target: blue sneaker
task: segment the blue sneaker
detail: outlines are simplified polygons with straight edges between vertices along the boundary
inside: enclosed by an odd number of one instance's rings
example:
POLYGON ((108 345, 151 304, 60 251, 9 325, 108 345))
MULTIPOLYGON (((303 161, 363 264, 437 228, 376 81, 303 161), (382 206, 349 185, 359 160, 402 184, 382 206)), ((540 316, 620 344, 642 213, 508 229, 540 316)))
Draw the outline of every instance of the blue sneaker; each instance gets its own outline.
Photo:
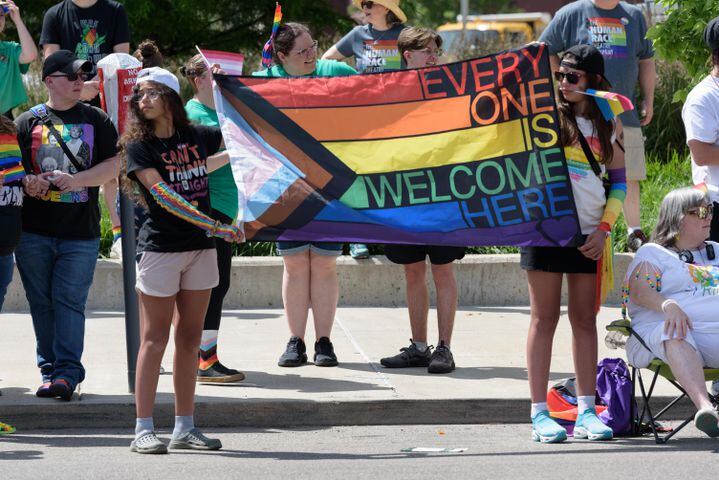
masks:
POLYGON ((567 433, 565 429, 549 416, 549 413, 546 409, 536 414, 532 419, 532 440, 543 443, 557 443, 565 441, 567 438, 567 433))
POLYGON ((352 258, 357 259, 366 259, 370 257, 370 254, 367 246, 363 244, 350 244, 349 250, 352 258))
POLYGON ((580 439, 587 439, 591 441, 610 440, 613 438, 613 433, 612 429, 603 423, 598 417, 594 409, 589 408, 577 416, 574 429, 574 437, 580 439))

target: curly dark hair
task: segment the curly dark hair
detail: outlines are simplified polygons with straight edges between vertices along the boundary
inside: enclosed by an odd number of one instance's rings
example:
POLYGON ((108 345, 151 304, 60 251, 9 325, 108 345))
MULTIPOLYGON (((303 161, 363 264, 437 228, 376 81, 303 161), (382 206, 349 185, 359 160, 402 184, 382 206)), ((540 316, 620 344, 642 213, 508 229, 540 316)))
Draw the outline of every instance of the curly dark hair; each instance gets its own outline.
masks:
POLYGON ((153 40, 147 39, 140 43, 137 49, 133 54, 134 57, 142 62, 143 68, 158 67, 162 67, 164 62, 164 58, 157 45, 153 40))
MULTIPOLYGON (((593 123, 601 148, 602 155, 599 161, 605 165, 609 165, 613 159, 613 146, 611 138, 615 128, 613 122, 606 121, 602 115, 598 105, 593 101, 589 101, 587 106, 586 115, 593 123)), ((578 142, 580 133, 576 124, 576 119, 573 108, 573 104, 567 101, 562 92, 558 89, 558 107, 560 127, 560 133, 562 145, 567 146, 573 145, 578 142)), ((587 74, 587 88, 606 91, 610 90, 611 86, 602 76, 594 74, 587 74)), ((564 56, 573 57, 570 53, 564 56)))
POLYGON ((280 52, 285 55, 289 54, 294 47, 296 39, 300 36, 305 33, 311 36, 311 32, 307 26, 299 23, 290 22, 279 26, 275 36, 272 40, 272 50, 273 60, 275 64, 282 65, 278 55, 280 52))
MULTIPOLYGON (((134 95, 130 102, 130 112, 128 125, 119 142, 121 167, 120 178, 120 186, 126 194, 144 205, 144 200, 137 193, 135 182, 127 176, 127 148, 130 143, 148 141, 155 137, 154 122, 145 118, 139 107, 139 102, 134 95)), ((190 122, 179 94, 166 85, 151 81, 145 82, 154 89, 160 92, 159 100, 171 114, 174 128, 179 131, 189 128, 190 122)), ((139 92, 140 86, 136 85, 133 93, 139 92)))

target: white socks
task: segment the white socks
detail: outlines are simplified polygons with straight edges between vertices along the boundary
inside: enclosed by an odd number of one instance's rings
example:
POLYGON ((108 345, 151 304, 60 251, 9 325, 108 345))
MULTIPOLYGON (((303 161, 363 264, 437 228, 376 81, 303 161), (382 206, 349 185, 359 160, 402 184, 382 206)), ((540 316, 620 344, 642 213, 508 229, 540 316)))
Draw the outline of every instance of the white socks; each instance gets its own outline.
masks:
POLYGON ((579 415, 588 409, 595 410, 595 395, 591 395, 587 396, 577 396, 578 410, 579 415))
POLYGON ((192 415, 188 416, 175 416, 175 424, 174 429, 172 434, 172 438, 175 439, 179 438, 194 428, 194 419, 192 415))
POLYGON ((548 410, 548 407, 547 402, 538 402, 536 403, 532 403, 531 406, 531 415, 530 413, 531 418, 534 418, 539 412, 548 410))
POLYGON ((147 417, 145 418, 136 418, 136 425, 135 432, 136 438, 138 438, 145 433, 149 433, 154 431, 154 425, 152 417, 147 417))

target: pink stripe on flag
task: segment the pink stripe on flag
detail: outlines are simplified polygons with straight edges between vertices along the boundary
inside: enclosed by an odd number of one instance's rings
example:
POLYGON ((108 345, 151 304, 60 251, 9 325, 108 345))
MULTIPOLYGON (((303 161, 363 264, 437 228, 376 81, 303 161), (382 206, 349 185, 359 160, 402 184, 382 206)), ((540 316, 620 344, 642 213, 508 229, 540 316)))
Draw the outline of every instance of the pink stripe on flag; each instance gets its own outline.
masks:
POLYGON ((242 75, 244 57, 242 54, 230 52, 211 50, 200 50, 210 64, 219 64, 222 69, 229 75, 242 75))

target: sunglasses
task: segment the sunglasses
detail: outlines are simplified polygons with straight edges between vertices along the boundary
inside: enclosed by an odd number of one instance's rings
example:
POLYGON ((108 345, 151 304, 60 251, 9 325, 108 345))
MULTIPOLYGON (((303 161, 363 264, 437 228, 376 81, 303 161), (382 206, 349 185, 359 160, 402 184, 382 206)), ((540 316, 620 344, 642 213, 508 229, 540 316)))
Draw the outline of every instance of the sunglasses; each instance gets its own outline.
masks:
POLYGON ((689 215, 696 215, 699 219, 703 220, 708 217, 713 216, 713 207, 707 206, 701 206, 695 209, 691 209, 686 212, 689 215))
POLYGON ((566 72, 554 71, 554 77, 557 82, 561 83, 565 78, 568 83, 575 85, 578 84, 580 80, 584 75, 583 73, 575 72, 566 72))
POLYGON ((150 101, 155 101, 161 96, 161 92, 157 90, 152 89, 148 89, 141 92, 134 93, 132 97, 132 101, 138 103, 146 96, 148 97, 150 101))
POLYGON ((372 1, 362 1, 361 4, 361 8, 365 9, 372 9, 374 5, 374 2, 372 1))
POLYGON ((63 78, 61 77, 67 78, 68 81, 73 82, 77 81, 79 79, 83 81, 84 81, 88 80, 90 74, 74 72, 76 73, 68 74, 48 75, 49 77, 58 78, 63 78))

